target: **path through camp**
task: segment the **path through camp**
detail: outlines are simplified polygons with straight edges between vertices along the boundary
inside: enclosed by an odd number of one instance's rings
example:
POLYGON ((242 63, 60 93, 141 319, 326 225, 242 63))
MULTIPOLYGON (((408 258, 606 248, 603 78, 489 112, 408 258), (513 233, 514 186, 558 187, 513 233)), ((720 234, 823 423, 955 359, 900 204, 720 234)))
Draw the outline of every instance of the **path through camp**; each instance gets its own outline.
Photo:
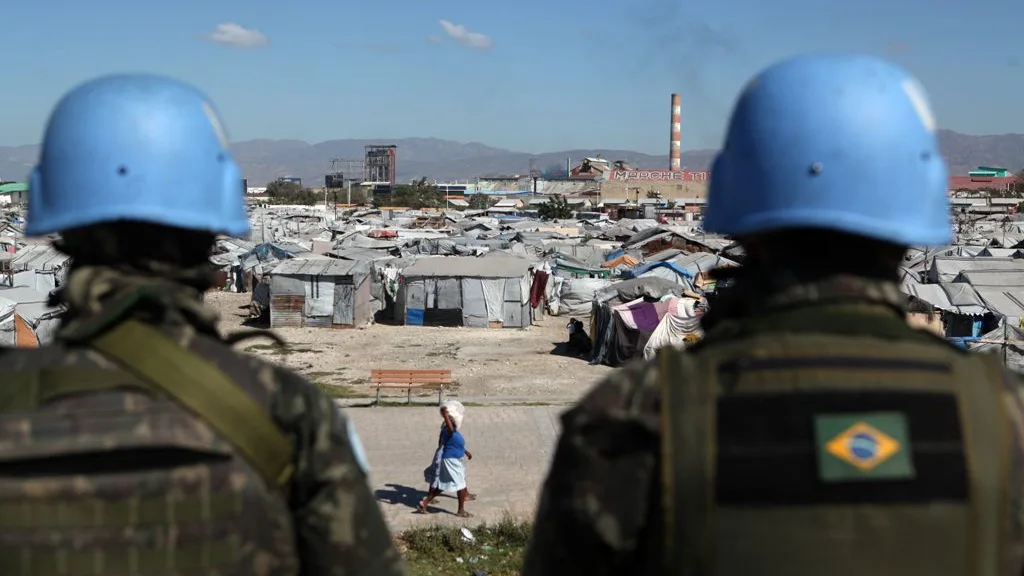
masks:
POLYGON ((436 447, 441 420, 436 407, 390 407, 350 408, 345 411, 353 421, 363 442, 371 471, 371 482, 387 520, 394 532, 426 523, 464 523, 471 526, 483 522, 495 522, 508 513, 525 519, 533 516, 540 487, 552 457, 559 429, 558 418, 565 406, 467 406, 463 428, 468 448, 475 457, 467 463, 467 478, 471 492, 478 494, 478 500, 468 503, 466 508, 476 517, 466 520, 455 517, 457 503, 454 497, 440 497, 434 504, 435 513, 424 515, 414 513, 415 505, 425 494, 423 470, 430 462, 436 447))

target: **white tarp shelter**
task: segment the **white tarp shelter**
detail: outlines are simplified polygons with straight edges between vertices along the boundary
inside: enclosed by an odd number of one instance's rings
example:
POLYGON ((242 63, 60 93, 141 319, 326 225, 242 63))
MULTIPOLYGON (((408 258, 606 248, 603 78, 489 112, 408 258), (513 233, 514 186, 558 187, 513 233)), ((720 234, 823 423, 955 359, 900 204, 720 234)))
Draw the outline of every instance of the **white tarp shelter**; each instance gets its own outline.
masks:
POLYGON ((48 295, 26 287, 0 289, 0 346, 11 347, 35 347, 51 343, 58 328, 63 308, 48 306, 48 295))
POLYGON ((441 256, 421 258, 401 272, 401 280, 396 301, 396 315, 405 325, 447 325, 452 326, 520 328, 532 325, 532 309, 529 302, 531 283, 531 262, 523 258, 495 255, 490 257, 441 256))

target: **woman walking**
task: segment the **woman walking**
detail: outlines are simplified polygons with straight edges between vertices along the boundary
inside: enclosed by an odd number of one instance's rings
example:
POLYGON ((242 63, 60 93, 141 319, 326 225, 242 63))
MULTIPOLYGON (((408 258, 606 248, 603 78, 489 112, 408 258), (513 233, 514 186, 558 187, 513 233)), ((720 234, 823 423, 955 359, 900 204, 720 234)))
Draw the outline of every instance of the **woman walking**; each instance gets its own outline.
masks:
POLYGON ((425 479, 429 486, 428 495, 420 501, 417 507, 417 513, 427 513, 431 502, 443 492, 455 492, 458 500, 457 516, 467 518, 473 516, 465 510, 465 501, 475 499, 468 492, 463 457, 472 460, 472 454, 465 447, 465 440, 460 432, 465 410, 464 406, 456 401, 447 401, 440 409, 440 414, 443 420, 437 449, 432 463, 424 472, 425 479))

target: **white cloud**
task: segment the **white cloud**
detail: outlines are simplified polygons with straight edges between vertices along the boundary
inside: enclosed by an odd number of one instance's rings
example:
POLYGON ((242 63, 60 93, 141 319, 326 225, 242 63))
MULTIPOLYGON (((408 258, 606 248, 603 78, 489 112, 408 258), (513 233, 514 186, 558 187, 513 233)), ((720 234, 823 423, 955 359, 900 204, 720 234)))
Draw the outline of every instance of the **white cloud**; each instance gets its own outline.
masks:
POLYGON ((468 30, 465 26, 453 24, 452 22, 445 20, 440 20, 439 22, 446 35, 464 46, 476 49, 486 49, 490 47, 492 43, 490 37, 481 33, 468 30))
POLYGON ((216 26, 214 30, 204 37, 210 41, 219 44, 242 48, 262 46, 269 44, 269 38, 257 29, 248 29, 236 23, 221 23, 216 26))

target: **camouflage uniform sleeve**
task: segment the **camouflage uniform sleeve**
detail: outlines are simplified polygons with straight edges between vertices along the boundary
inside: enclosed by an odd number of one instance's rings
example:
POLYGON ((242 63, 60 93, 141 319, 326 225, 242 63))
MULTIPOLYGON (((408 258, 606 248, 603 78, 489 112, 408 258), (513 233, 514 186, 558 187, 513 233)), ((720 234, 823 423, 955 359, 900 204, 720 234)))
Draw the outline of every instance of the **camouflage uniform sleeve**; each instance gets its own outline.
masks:
POLYGON ((637 363, 616 372, 595 386, 577 405, 562 416, 563 429, 549 473, 544 485, 522 574, 526 576, 562 575, 570 565, 572 572, 591 576, 646 573, 644 565, 661 560, 659 555, 650 553, 651 528, 661 520, 658 513, 659 489, 658 391, 655 382, 655 364, 637 363))
POLYGON ((378 504, 370 489, 358 438, 353 444, 347 418, 330 398, 299 376, 279 369, 280 393, 275 404, 275 413, 296 438, 296 468, 290 503, 293 513, 298 548, 304 576, 399 576, 406 573, 378 504))

